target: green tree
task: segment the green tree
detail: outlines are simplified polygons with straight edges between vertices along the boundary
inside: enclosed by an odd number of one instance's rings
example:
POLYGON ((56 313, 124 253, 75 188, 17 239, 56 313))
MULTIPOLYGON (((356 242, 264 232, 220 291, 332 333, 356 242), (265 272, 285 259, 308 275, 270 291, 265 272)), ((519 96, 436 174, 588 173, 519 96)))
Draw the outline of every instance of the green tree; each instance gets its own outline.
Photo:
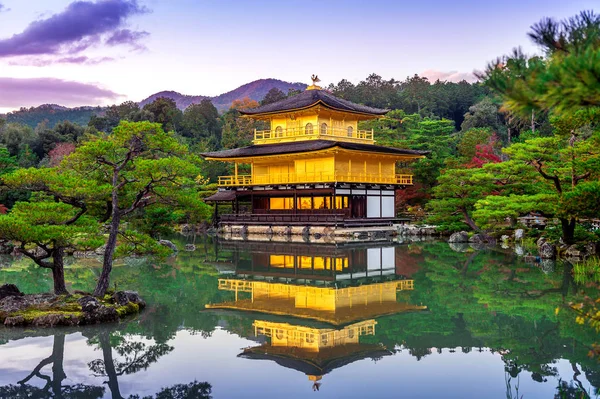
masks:
POLYGON ((448 169, 439 176, 438 180, 438 184, 433 190, 433 199, 428 203, 428 207, 434 214, 428 221, 439 225, 442 231, 456 231, 464 229, 465 224, 473 230, 477 231, 481 230, 474 220, 472 215, 477 201, 486 197, 494 188, 494 184, 495 178, 484 170, 479 168, 474 168, 470 169, 448 169))
POLYGON ((33 260, 40 267, 50 269, 53 277, 55 294, 68 294, 64 277, 64 257, 66 251, 87 250, 100 246, 102 241, 98 236, 98 226, 95 220, 87 215, 88 207, 85 198, 86 193, 101 191, 100 187, 92 186, 78 178, 72 173, 51 168, 33 169, 21 169, 2 177, 3 184, 13 189, 20 188, 35 192, 31 202, 17 202, 8 214, 0 216, 0 237, 16 242, 21 253, 33 260))
POLYGON ((178 132, 181 126, 183 115, 181 111, 177 107, 176 102, 172 99, 165 97, 159 97, 151 103, 147 104, 142 108, 153 115, 151 122, 161 123, 163 131, 173 131, 178 132))
POLYGON ((275 87, 271 89, 270 89, 260 103, 261 107, 263 105, 271 104, 284 99, 288 97, 284 92, 279 89, 275 87))
POLYGON ((109 231, 101 276, 94 292, 94 296, 103 296, 109 286, 109 278, 121 225, 123 219, 137 210, 157 204, 179 205, 193 210, 196 215, 207 218, 212 209, 197 198, 195 179, 199 176, 198 158, 189 154, 188 148, 178 142, 173 133, 165 133, 159 123, 122 121, 112 134, 96 137, 84 143, 61 164, 61 168, 74 170, 78 174, 96 182, 99 187, 107 187, 106 199, 110 208, 110 217, 109 231))
POLYGON ((204 99, 198 104, 193 104, 187 107, 183 114, 182 123, 181 135, 189 139, 191 144, 197 146, 203 151, 209 151, 218 149, 221 144, 221 129, 219 115, 217 110, 209 99, 204 99))

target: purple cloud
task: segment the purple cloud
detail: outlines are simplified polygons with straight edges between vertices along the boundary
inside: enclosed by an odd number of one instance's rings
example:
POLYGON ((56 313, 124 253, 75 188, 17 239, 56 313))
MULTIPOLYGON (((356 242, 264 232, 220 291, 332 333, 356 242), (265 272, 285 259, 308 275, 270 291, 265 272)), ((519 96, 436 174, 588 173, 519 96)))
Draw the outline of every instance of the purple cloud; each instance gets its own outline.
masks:
POLYGON ((94 105, 102 103, 108 100, 114 100, 121 96, 112 91, 90 84, 51 78, 34 78, 30 79, 8 78, 0 77, 0 108, 16 108, 32 106, 36 106, 46 103, 56 103, 66 106, 94 105))
POLYGON ((105 43, 110 46, 123 45, 129 45, 135 48, 140 49, 145 49, 145 47, 139 44, 139 40, 140 40, 149 35, 149 33, 144 31, 132 31, 128 29, 122 29, 116 31, 107 39, 105 43))
POLYGON ((70 56, 72 57, 52 58, 40 58, 40 57, 20 59, 17 61, 9 61, 8 64, 12 66, 27 66, 42 67, 54 64, 68 64, 91 65, 97 65, 106 62, 114 61, 116 58, 108 57, 100 57, 92 58, 85 56, 70 56))
POLYGON ((0 3, 0 12, 6 12, 11 10, 5 6, 4 5, 0 3))
POLYGON ((428 78, 429 81, 433 83, 437 80, 443 81, 454 82, 456 83, 465 80, 472 83, 478 80, 473 73, 460 72, 456 71, 445 72, 436 70, 430 70, 422 71, 419 76, 428 78))
MULTIPOLYGON (((47 18, 31 22, 24 31, 6 39, 0 40, 0 57, 4 57, 28 55, 38 55, 75 54, 101 42, 101 36, 106 35, 112 37, 122 31, 127 19, 134 15, 141 14, 148 12, 146 8, 138 4, 137 0, 97 0, 96 2, 86 1, 76 1, 72 3, 63 11, 47 18)), ((131 32, 130 37, 139 39, 147 35, 147 32, 131 32)))

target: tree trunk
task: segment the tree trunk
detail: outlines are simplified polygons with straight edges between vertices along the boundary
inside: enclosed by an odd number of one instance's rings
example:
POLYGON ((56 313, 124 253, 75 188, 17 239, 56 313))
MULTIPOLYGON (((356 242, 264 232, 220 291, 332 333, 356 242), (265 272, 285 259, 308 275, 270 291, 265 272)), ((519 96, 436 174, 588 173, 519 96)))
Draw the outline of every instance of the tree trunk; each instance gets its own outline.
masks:
POLYGON ((120 224, 120 216, 118 211, 113 213, 113 216, 111 222, 109 235, 103 260, 103 266, 101 274, 93 294, 96 297, 103 297, 106 293, 109 287, 110 281, 109 277, 112 270, 113 258, 116 247, 119 226, 120 224))
POLYGON ((121 213, 120 212, 118 200, 118 186, 119 170, 114 168, 112 182, 112 193, 111 197, 112 203, 111 219, 109 237, 106 244, 106 248, 103 260, 103 266, 101 274, 93 294, 96 297, 103 297, 108 289, 110 282, 109 277, 112 269, 113 259, 117 241, 117 237, 120 224, 121 213))
POLYGON ((64 248, 60 247, 56 247, 54 251, 53 256, 53 265, 52 270, 54 286, 54 294, 59 295, 69 294, 69 293, 66 287, 64 273, 64 248))
POLYGON ((64 359, 65 334, 58 334, 54 336, 53 351, 52 356, 53 360, 52 371, 53 376, 52 379, 52 391, 56 399, 62 397, 62 382, 66 377, 63 364, 64 359))
POLYGON ((560 218, 563 236, 563 240, 566 244, 570 245, 574 243, 574 234, 576 223, 576 219, 574 218, 568 219, 564 218, 560 218))
POLYGON ((110 337, 107 331, 100 333, 99 337, 99 341, 103 355, 103 360, 104 364, 105 372, 108 377, 108 385, 113 399, 123 399, 123 398, 120 392, 118 377, 117 373, 115 368, 114 361, 112 354, 112 348, 110 342, 110 337))
POLYGON ((465 223, 475 231, 480 231, 480 229, 472 219, 466 210, 467 209, 461 209, 461 210, 463 214, 465 223))

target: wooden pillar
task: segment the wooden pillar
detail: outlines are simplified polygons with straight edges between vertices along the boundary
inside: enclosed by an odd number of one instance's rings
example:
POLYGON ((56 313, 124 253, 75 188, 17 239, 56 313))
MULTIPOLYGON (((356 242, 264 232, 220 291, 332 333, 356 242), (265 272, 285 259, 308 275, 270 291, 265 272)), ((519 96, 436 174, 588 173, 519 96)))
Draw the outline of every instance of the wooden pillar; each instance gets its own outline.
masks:
POLYGON ((352 173, 352 167, 351 158, 349 158, 348 163, 348 177, 351 177, 352 173))
POLYGON ((234 168, 234 173, 235 183, 237 186, 238 182, 238 163, 236 162, 233 164, 235 165, 234 168))

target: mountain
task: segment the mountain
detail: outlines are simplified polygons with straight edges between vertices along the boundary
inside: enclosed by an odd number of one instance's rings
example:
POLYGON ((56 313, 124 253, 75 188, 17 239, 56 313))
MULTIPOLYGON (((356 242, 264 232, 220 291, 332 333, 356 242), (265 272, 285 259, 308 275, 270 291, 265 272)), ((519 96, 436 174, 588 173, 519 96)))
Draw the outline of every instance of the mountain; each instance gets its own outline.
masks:
POLYGON ((92 116, 101 112, 105 108, 99 107, 93 107, 87 106, 70 108, 54 104, 45 104, 37 107, 25 108, 8 113, 5 117, 8 123, 17 123, 27 125, 34 128, 42 121, 47 121, 47 126, 51 128, 58 123, 67 120, 82 125, 86 126, 92 116))
POLYGON ((139 103, 142 107, 160 97, 166 97, 175 100, 178 107, 183 110, 193 103, 198 103, 207 98, 211 100, 217 109, 221 112, 226 111, 234 100, 241 99, 246 97, 258 101, 262 100, 269 90, 273 88, 277 88, 285 93, 290 89, 299 90, 303 90, 308 86, 301 83, 292 83, 274 79, 260 79, 241 86, 233 90, 217 96, 211 97, 199 95, 184 95, 180 93, 172 91, 164 91, 154 94, 143 100, 139 103))
POLYGON ((183 110, 192 104, 201 102, 204 99, 209 97, 198 95, 199 96, 188 95, 184 95, 180 93, 173 91, 161 91, 150 96, 138 103, 142 107, 154 101, 158 98, 163 97, 169 98, 175 100, 177 107, 183 110))
MULTIPOLYGON (((260 79, 241 86, 231 91, 213 97, 198 95, 186 95, 173 91, 162 91, 154 94, 143 100, 138 104, 142 107, 160 97, 167 97, 175 100, 178 107, 183 110, 192 104, 198 103, 207 98, 211 100, 220 113, 229 109, 233 101, 247 97, 257 101, 261 101, 270 89, 277 88, 285 93, 290 89, 303 90, 308 86, 301 83, 292 83, 274 79, 260 79)), ((37 107, 25 108, 11 112, 0 117, 4 118, 10 123, 21 123, 35 128, 41 121, 48 120, 47 126, 51 128, 56 124, 66 120, 82 125, 87 125, 93 115, 101 115, 107 107, 81 107, 69 108, 54 104, 45 104, 37 107)))

